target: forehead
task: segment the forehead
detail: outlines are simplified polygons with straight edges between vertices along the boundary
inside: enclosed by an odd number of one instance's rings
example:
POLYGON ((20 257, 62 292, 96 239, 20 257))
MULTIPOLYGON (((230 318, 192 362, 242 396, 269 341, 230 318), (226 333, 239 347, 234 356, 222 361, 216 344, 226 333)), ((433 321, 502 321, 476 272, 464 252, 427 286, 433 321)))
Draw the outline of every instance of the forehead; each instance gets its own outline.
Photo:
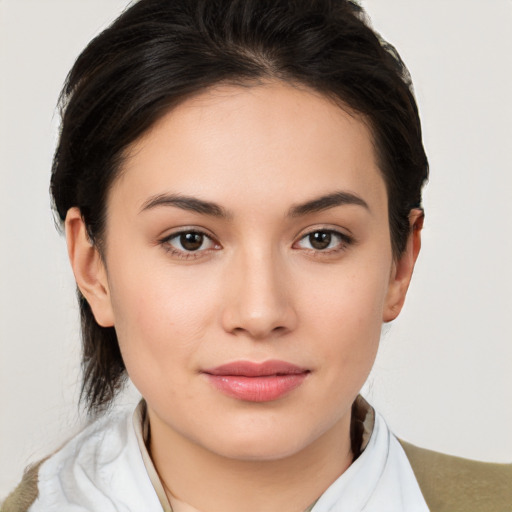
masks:
POLYGON ((364 191, 370 202, 381 201, 385 186, 377 166, 371 131, 361 116, 342 108, 332 100, 312 90, 281 83, 268 83, 263 85, 249 86, 224 85, 213 88, 185 101, 169 112, 128 149, 120 177, 111 189, 112 199, 142 205, 149 195, 161 193, 182 193, 188 195, 203 195, 222 203, 236 203, 239 197, 241 207, 264 199, 297 202, 314 195, 340 189, 356 193, 364 191))

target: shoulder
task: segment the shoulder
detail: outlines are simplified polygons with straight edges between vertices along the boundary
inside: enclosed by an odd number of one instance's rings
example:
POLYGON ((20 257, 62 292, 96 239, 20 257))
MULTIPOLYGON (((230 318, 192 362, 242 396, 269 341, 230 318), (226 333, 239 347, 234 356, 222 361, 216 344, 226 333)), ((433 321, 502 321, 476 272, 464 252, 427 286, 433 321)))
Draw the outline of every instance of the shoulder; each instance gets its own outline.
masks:
POLYGON ((0 507, 0 512, 26 512, 36 499, 38 495, 38 474, 40 466, 47 459, 43 459, 37 463, 30 466, 26 469, 22 480, 19 484, 7 497, 0 507))
POLYGON ((475 461, 448 455, 417 447, 402 440, 399 440, 408 458, 425 499, 432 512, 465 512, 469 510, 473 512, 510 512, 512 508, 512 464, 500 464, 475 461))
POLYGON ((86 493, 86 483, 81 480, 86 480, 96 486, 103 484, 103 468, 117 458, 126 452, 126 433, 129 416, 124 410, 122 413, 107 415, 91 423, 51 455, 27 468, 20 483, 5 500, 0 507, 0 512, 24 512, 35 510, 64 510, 67 505, 67 498, 86 493), (87 474, 87 478, 80 477, 85 470, 87 474))

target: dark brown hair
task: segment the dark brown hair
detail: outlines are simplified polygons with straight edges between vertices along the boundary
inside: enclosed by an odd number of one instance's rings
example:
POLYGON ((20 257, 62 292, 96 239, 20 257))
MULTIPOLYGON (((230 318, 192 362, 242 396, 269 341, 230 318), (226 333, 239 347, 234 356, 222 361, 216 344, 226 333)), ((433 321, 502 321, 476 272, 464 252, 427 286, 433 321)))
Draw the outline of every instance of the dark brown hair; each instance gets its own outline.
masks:
MULTIPOLYGON (((71 70, 61 95, 62 128, 53 163, 51 191, 57 216, 63 221, 69 208, 79 207, 91 240, 101 252, 105 222, 106 195, 121 167, 124 151, 163 115, 185 99, 219 83, 251 84, 266 80, 277 80, 304 85, 330 97, 363 116, 371 126, 379 165, 387 187, 392 249, 396 258, 403 252, 409 232, 409 210, 421 206, 421 190, 428 174, 428 164, 422 143, 420 122, 408 72, 395 50, 372 30, 361 7, 349 0, 139 0, 87 46, 71 70)), ((104 328, 98 325, 86 300, 79 292, 83 342, 83 397, 90 413, 98 413, 112 402, 126 375, 114 328, 104 328)))

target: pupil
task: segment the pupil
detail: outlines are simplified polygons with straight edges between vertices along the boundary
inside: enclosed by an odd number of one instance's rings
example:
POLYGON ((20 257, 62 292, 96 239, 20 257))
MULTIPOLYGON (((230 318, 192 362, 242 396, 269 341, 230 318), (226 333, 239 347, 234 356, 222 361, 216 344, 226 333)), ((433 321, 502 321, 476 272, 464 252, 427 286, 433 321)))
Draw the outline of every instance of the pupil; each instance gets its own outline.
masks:
POLYGON ((309 235, 309 239, 312 247, 316 249, 321 250, 326 249, 330 245, 332 236, 330 232, 320 231, 319 232, 315 232, 309 235))
POLYGON ((180 236, 180 242, 183 248, 190 251, 194 251, 199 249, 202 245, 203 241, 203 235, 199 233, 185 233, 180 236))

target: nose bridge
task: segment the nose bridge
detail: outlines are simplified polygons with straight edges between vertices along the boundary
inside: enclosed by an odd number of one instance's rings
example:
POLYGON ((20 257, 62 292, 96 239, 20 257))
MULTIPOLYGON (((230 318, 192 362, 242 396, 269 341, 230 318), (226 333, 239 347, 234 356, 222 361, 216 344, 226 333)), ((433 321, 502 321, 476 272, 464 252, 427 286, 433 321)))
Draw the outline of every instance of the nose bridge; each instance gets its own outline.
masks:
POLYGON ((296 319, 284 265, 282 259, 282 255, 268 244, 250 244, 237 252, 232 262, 231 271, 232 290, 224 311, 224 325, 227 330, 234 333, 245 333, 254 338, 264 338, 274 334, 287 332, 295 327, 296 319))

